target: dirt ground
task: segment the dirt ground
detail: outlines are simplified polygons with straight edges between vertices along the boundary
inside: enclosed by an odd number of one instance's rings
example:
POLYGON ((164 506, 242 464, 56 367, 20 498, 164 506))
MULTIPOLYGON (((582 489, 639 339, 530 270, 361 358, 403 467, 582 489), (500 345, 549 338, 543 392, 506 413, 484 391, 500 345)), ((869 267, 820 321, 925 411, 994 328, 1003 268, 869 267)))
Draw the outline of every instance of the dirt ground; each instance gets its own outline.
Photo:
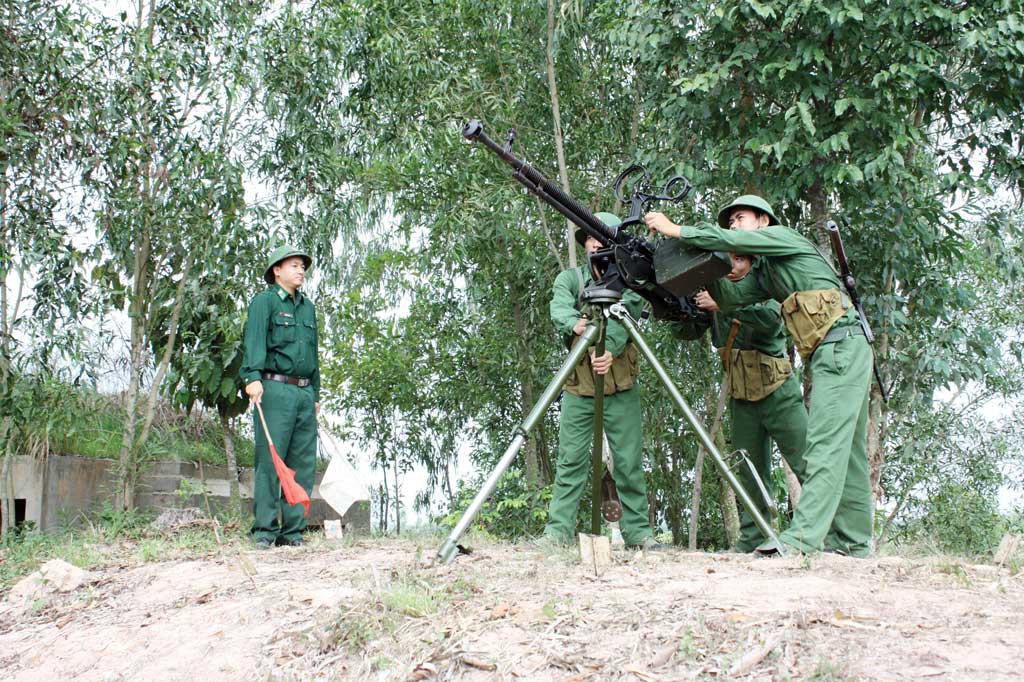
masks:
POLYGON ((886 557, 864 560, 830 556, 759 559, 733 554, 616 552, 613 564, 597 577, 569 550, 547 550, 528 544, 475 544, 473 553, 445 566, 432 565, 438 540, 362 540, 333 544, 315 535, 305 547, 259 551, 235 545, 208 559, 149 563, 128 559, 86 572, 66 585, 52 579, 28 592, 12 590, 0 601, 0 679, 17 681, 316 680, 536 680, 540 681, 740 679, 761 680, 1020 680, 1024 658, 1024 573, 952 559, 886 557))

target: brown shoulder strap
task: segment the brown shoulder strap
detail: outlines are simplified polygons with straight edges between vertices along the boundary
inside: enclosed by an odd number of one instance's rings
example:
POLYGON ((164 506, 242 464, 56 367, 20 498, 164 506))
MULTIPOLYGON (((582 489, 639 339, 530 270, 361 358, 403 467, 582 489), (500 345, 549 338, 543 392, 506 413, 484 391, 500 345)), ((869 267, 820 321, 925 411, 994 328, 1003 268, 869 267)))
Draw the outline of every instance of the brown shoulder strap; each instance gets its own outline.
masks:
POLYGON ((731 350, 736 338, 742 323, 737 319, 733 319, 731 328, 724 348, 723 363, 727 375, 730 369, 731 355, 731 350))

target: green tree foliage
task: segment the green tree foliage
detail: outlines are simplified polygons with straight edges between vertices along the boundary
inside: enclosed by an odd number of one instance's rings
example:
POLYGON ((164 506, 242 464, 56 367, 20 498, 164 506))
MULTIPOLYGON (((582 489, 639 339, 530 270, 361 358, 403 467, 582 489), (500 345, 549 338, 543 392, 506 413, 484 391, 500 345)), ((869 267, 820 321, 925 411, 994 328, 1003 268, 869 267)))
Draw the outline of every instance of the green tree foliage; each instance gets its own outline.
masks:
MULTIPOLYGON (((678 222, 701 222, 736 191, 761 191, 788 222, 821 244, 820 224, 830 215, 849 218, 844 236, 875 331, 882 370, 895 386, 887 409, 873 396, 870 434, 886 538, 906 540, 963 495, 983 517, 1019 456, 1019 433, 1005 421, 975 432, 977 416, 948 400, 950 392, 1012 401, 1021 395, 1021 140, 1024 27, 1017 2, 924 0, 854 3, 845 0, 554 3, 362 0, 310 2, 152 0, 116 18, 77 4, 28 1, 0 8, 0 251, 4 440, 17 425, 11 373, 91 365, 78 343, 90 313, 108 328, 127 311, 130 325, 128 416, 122 455, 127 500, 159 390, 187 408, 199 404, 228 418, 247 406, 235 380, 244 304, 259 287, 263 259, 271 243, 290 241, 312 252, 316 264, 308 286, 322 313, 325 402, 385 476, 390 515, 399 529, 401 482, 416 467, 428 473, 422 507, 447 513, 467 503, 466 462, 487 473, 565 355, 546 312, 551 283, 575 247, 563 219, 524 193, 494 156, 460 138, 465 120, 480 117, 496 140, 516 127, 515 151, 596 210, 618 210, 608 184, 625 164, 641 160, 658 179, 682 172, 695 181, 697 201, 666 209, 678 222)), ((650 497, 655 520, 685 541, 697 444, 646 368, 642 375, 650 497)), ((557 407, 549 411, 483 518, 499 534, 537 531, 557 449, 557 407)), ((644 333, 700 416, 710 422, 720 369, 702 343, 679 344, 660 323, 645 323, 644 333)), ((718 477, 707 474, 698 534, 705 547, 725 544, 718 477)))
POLYGON ((4 458, 0 478, 0 510, 5 534, 13 520, 13 488, 9 456, 32 441, 23 425, 44 415, 53 406, 39 397, 55 373, 66 381, 78 380, 83 372, 57 372, 61 367, 83 361, 80 320, 90 311, 93 302, 84 275, 83 254, 73 239, 80 218, 70 197, 76 194, 73 180, 75 165, 82 157, 83 119, 93 98, 93 85, 82 73, 102 55, 85 46, 89 22, 82 12, 68 3, 26 1, 0 6, 0 233, 0 454, 4 458))
MULTIPOLYGON (((999 382, 1015 369, 998 340, 1000 331, 1020 330, 1020 315, 1005 315, 994 325, 975 313, 980 299, 1016 287, 1019 276, 1020 217, 1006 220, 1007 193, 1019 190, 1020 100, 1022 28, 1015 2, 954 3, 919 1, 890 3, 802 2, 649 3, 632 7, 631 20, 616 37, 624 49, 637 54, 645 74, 659 74, 644 91, 648 102, 641 128, 657 133, 660 147, 651 152, 651 161, 681 153, 712 206, 738 191, 759 191, 772 200, 787 222, 821 242, 820 224, 829 214, 847 216, 846 243, 880 341, 876 348, 884 372, 895 384, 894 410, 913 412, 916 400, 929 405, 937 388, 972 381, 999 382), (991 239, 993 224, 999 224, 999 239, 991 239)), ((871 431, 876 476, 887 451, 900 445, 888 427, 876 392, 873 397, 871 431)))

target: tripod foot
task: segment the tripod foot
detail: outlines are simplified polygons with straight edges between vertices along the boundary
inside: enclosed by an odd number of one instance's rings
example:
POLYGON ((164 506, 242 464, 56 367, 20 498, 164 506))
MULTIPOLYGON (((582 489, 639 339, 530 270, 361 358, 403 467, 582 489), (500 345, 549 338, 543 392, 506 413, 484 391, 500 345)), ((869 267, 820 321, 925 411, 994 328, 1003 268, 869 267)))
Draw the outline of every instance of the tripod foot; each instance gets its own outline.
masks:
POLYGON ((458 554, 470 554, 471 550, 458 543, 450 537, 439 550, 435 558, 438 563, 445 564, 451 563, 458 554))

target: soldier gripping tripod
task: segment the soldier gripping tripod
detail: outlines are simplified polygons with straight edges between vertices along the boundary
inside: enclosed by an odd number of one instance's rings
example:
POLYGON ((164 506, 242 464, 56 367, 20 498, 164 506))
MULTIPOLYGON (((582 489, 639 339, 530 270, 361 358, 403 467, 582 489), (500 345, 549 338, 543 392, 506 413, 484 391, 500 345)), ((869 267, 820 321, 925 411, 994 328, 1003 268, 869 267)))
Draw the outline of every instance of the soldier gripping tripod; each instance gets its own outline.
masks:
MULTIPOLYGON (((621 323, 610 321, 606 331, 606 352, 600 357, 585 356, 564 386, 561 406, 557 468, 545 537, 559 543, 570 543, 574 538, 578 505, 588 480, 595 408, 594 403, 595 388, 592 371, 604 376, 604 428, 615 459, 614 478, 622 509, 621 528, 626 545, 652 549, 655 544, 651 528, 642 459, 642 422, 639 389, 635 384, 639 359, 637 350, 621 323)), ((595 280, 590 267, 585 265, 573 270, 565 270, 555 279, 550 307, 551 318, 558 331, 567 337, 570 348, 580 340, 589 320, 581 314, 581 298, 584 288, 595 280)), ((621 302, 633 316, 638 318, 644 301, 635 292, 625 290, 621 302)), ((578 229, 576 239, 589 255, 602 247, 599 241, 578 229)), ((619 218, 609 213, 597 213, 597 217, 611 227, 619 225, 619 218)))

